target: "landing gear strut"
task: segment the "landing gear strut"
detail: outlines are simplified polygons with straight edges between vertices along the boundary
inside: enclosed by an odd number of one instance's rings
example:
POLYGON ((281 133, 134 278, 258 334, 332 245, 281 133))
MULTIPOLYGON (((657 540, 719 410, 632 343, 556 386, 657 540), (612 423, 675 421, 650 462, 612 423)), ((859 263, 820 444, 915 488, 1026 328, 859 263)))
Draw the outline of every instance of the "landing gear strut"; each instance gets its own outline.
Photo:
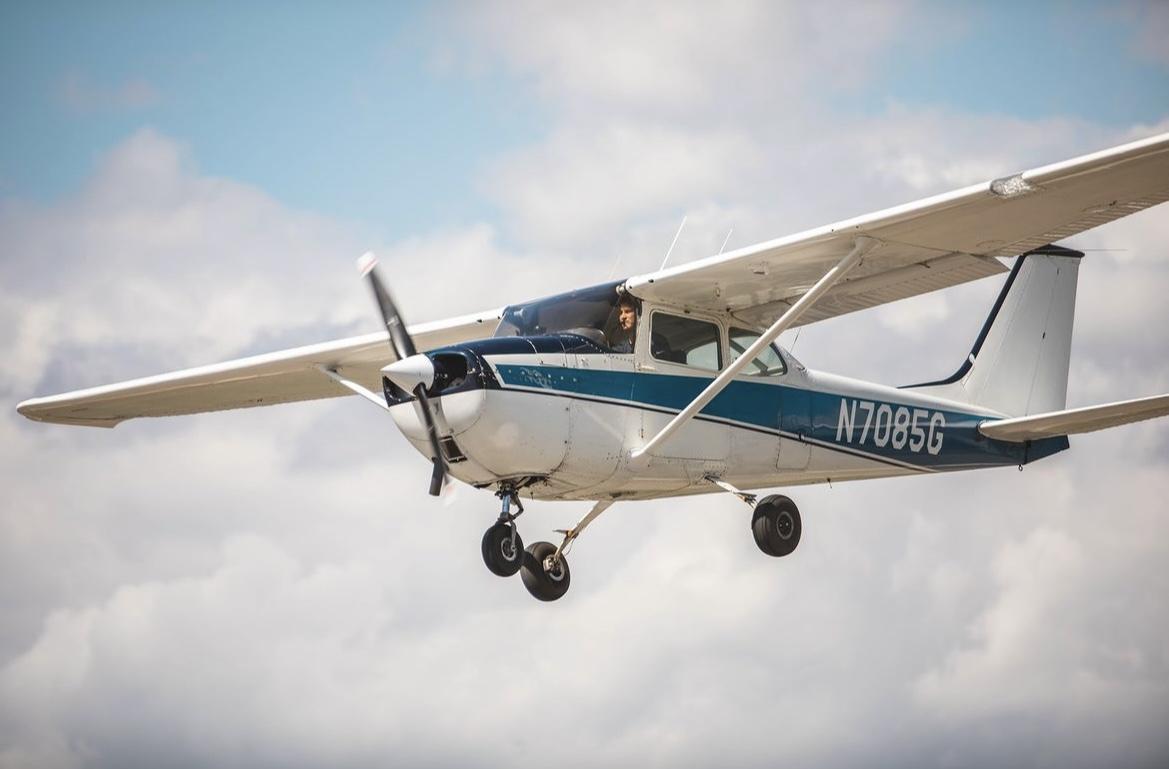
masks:
POLYGON ((525 554, 521 576, 524 585, 535 598, 542 601, 553 601, 562 597, 569 588, 571 576, 566 556, 576 539, 591 522, 613 504, 613 499, 597 501, 587 514, 572 529, 556 531, 564 535, 559 548, 548 542, 537 542, 528 547, 525 554))
POLYGON ((506 486, 497 493, 501 500, 502 509, 498 521, 486 531, 483 537, 481 546, 483 559, 488 569, 494 574, 504 577, 512 576, 519 571, 524 562, 524 546, 516 527, 515 520, 524 510, 516 489, 506 486), (510 509, 513 503, 518 511, 513 514, 510 509))

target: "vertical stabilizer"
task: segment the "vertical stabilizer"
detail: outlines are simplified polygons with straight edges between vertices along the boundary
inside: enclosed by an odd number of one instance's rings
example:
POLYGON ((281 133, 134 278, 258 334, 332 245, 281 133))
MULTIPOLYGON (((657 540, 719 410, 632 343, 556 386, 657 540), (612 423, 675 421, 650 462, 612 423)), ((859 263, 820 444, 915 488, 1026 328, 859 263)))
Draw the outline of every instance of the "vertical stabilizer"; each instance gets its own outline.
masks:
POLYGON ((969 355, 955 374, 944 380, 912 386, 941 397, 986 407, 1010 416, 1023 416, 1065 409, 1078 267, 1082 253, 1057 246, 1049 245, 1019 256, 969 355))

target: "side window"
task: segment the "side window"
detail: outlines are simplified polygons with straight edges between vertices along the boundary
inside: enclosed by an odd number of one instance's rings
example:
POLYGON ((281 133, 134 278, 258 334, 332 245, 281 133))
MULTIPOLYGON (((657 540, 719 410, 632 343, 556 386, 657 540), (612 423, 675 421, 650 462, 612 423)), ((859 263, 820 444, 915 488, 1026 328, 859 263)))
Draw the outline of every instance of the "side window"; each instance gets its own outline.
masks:
POLYGON ((657 312, 652 315, 651 352, 655 359, 683 364, 713 371, 721 370, 722 365, 719 326, 709 322, 657 312))
MULTIPOLYGON (((786 373, 786 364, 776 349, 774 345, 770 345, 744 368, 741 374, 749 376, 767 376, 778 375, 786 373)), ((729 350, 730 362, 737 360, 747 348, 761 336, 756 332, 735 328, 731 328, 729 338, 729 350)))

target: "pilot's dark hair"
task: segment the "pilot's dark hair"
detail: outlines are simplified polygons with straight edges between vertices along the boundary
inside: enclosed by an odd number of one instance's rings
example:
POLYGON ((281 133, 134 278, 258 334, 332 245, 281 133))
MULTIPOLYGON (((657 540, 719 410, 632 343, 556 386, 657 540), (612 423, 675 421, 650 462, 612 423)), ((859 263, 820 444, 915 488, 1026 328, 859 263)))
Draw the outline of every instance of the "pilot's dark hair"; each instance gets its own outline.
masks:
POLYGON ((641 310, 641 309, 639 300, 631 294, 627 292, 620 292, 615 307, 627 306, 632 307, 639 315, 641 310))

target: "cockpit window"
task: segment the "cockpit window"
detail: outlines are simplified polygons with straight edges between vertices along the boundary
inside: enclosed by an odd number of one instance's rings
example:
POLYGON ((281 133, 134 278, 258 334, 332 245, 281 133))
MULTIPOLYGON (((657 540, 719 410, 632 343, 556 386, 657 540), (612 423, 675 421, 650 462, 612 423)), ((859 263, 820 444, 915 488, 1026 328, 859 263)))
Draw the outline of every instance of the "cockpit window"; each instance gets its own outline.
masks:
POLYGON ((591 287, 523 304, 510 306, 505 311, 494 336, 537 336, 560 333, 570 333, 582 336, 601 346, 621 352, 632 352, 632 348, 624 350, 620 344, 627 335, 620 334, 618 301, 622 298, 616 289, 622 284, 618 281, 591 287))
MULTIPOLYGON (((747 365, 741 374, 748 376, 766 376, 781 375, 786 373, 787 368, 783 358, 773 344, 767 347, 747 365)), ((729 349, 730 362, 734 362, 759 338, 760 333, 737 328, 730 328, 729 349)))
POLYGON ((654 358, 665 361, 684 364, 713 371, 721 370, 721 348, 719 328, 716 324, 696 319, 655 312, 652 321, 651 352, 654 358))

